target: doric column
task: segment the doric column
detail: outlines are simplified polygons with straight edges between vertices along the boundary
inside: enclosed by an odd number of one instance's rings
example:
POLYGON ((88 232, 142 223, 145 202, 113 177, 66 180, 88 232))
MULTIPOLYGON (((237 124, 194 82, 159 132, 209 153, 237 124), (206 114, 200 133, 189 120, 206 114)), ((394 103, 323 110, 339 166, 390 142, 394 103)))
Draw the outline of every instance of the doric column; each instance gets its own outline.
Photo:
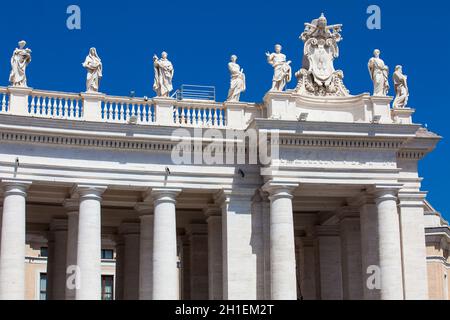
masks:
POLYGON ((264 192, 261 189, 260 193, 261 201, 262 227, 263 248, 264 280, 264 300, 271 300, 271 282, 270 259, 270 201, 268 197, 268 193, 264 192))
POLYGON ((209 300, 222 300, 223 295, 222 250, 222 224, 221 209, 215 206, 208 206, 204 212, 207 217, 208 229, 208 268, 209 300))
POLYGON ((177 264, 177 245, 176 222, 176 197, 182 191, 178 189, 152 189, 152 195, 154 202, 154 221, 153 244, 153 300, 177 300, 179 296, 179 284, 177 264))
POLYGON ((395 189, 381 188, 376 190, 375 195, 375 201, 377 209, 378 232, 379 246, 379 263, 381 282, 381 299, 386 300, 399 300, 404 298, 403 293, 403 276, 402 271, 400 234, 399 217, 397 206, 397 199, 396 195, 398 191, 395 189))
POLYGON ((339 223, 341 243, 342 265, 343 291, 343 300, 360 300, 364 298, 363 289, 362 269, 361 250, 361 237, 359 215, 359 208, 355 207, 345 207, 340 210, 338 214, 339 219, 339 223))
POLYGON ((66 208, 68 220, 67 225, 67 239, 66 262, 66 293, 65 291, 66 300, 75 300, 76 295, 75 284, 73 276, 76 271, 77 263, 77 248, 78 228, 79 206, 79 201, 75 199, 69 199, 64 202, 64 207, 66 208))
POLYGON ((181 264, 182 268, 181 279, 181 286, 182 286, 181 290, 182 300, 191 300, 190 293, 191 295, 190 289, 191 279, 190 281, 191 272, 190 268, 191 266, 190 257, 191 259, 189 237, 185 235, 181 239, 182 242, 181 247, 182 247, 181 251, 181 264))
POLYGON ((367 195, 359 200, 361 206, 360 211, 361 248, 362 273, 363 289, 364 300, 380 300, 380 290, 377 271, 379 268, 379 244, 378 227, 377 208, 372 198, 367 195))
POLYGON ((26 222, 26 200, 27 190, 30 184, 29 182, 21 181, 2 181, 4 189, 3 198, 3 206, 1 244, 0 269, 0 300, 23 300, 25 297, 25 239, 26 232, 25 228, 26 222))
POLYGON ((316 232, 318 240, 319 252, 320 291, 322 300, 343 300, 342 271, 341 240, 339 236, 339 230, 338 226, 331 225, 329 226, 320 226, 316 227, 316 232))
POLYGON ((54 236, 52 232, 48 230, 47 235, 47 267, 46 271, 47 275, 47 281, 46 285, 47 289, 46 294, 46 299, 49 300, 53 300, 53 274, 55 254, 55 247, 54 236))
POLYGON ((190 300, 208 300, 208 245, 207 224, 191 224, 187 226, 187 234, 189 238, 190 246, 190 261, 191 265, 190 270, 190 300))
POLYGON ((317 256, 317 241, 311 236, 307 236, 305 237, 301 237, 299 242, 301 253, 301 263, 300 272, 302 276, 300 280, 302 296, 304 300, 314 300, 319 299, 319 292, 318 288, 319 284, 317 272, 318 261, 317 256))
POLYGON ((425 300, 429 298, 428 291, 428 276, 427 267, 424 213, 424 200, 427 193, 419 192, 401 192, 399 194, 399 207, 401 235, 403 275, 404 275, 404 289, 405 299, 410 300, 425 300))
POLYGON ((78 186, 77 191, 80 197, 77 248, 77 262, 79 269, 78 277, 79 287, 76 291, 76 300, 101 300, 101 207, 102 195, 106 188, 105 187, 85 186, 78 186))
POLYGON ((125 252, 125 247, 123 238, 120 234, 117 235, 115 240, 116 244, 116 255, 115 288, 115 300, 124 300, 124 268, 125 260, 124 256, 125 252))
POLYGON ((51 274, 52 278, 51 282, 52 288, 51 290, 52 294, 52 300, 64 300, 66 296, 66 266, 67 244, 67 220, 63 219, 53 219, 50 225, 50 232, 52 233, 53 241, 53 260, 48 262, 52 264, 52 270, 51 274))
POLYGON ((277 186, 272 186, 266 189, 270 194, 270 254, 271 278, 271 300, 297 300, 297 295, 296 263, 295 250, 294 223, 293 218, 292 193, 295 187, 277 186))
POLYGON ((139 300, 139 263, 140 247, 139 249, 140 241, 140 225, 137 223, 129 223, 125 222, 120 227, 120 233, 123 237, 124 241, 124 262, 123 285, 123 300, 139 300))
POLYGON ((152 205, 142 204, 134 208, 141 214, 140 219, 140 255, 139 262, 140 260, 139 269, 139 300, 152 300, 153 278, 153 263, 152 259, 153 243, 153 209, 152 205))

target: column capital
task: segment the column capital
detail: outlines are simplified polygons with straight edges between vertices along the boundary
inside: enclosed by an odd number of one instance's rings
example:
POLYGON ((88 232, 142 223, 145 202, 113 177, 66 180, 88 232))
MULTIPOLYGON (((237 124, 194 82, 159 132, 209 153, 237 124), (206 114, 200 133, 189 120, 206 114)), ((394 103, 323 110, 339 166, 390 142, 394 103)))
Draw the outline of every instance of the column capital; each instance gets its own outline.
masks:
POLYGON ((375 185, 368 188, 368 192, 373 195, 374 195, 376 201, 379 200, 383 200, 392 199, 393 196, 396 199, 400 189, 402 188, 403 184, 388 184, 386 185, 375 185))
POLYGON ((107 188, 106 186, 90 185, 84 185, 80 184, 75 186, 72 191, 73 194, 77 194, 79 197, 84 199, 89 198, 100 200, 103 194, 106 190, 107 188))
POLYGON ((166 188, 155 188, 151 190, 151 195, 153 199, 155 204, 159 202, 169 202, 176 203, 176 198, 182 191, 182 189, 166 188))
POLYGON ((224 189, 217 192, 214 197, 214 200, 216 204, 222 206, 229 203, 231 198, 235 198, 237 202, 238 200, 245 201, 251 202, 253 196, 254 196, 256 188, 235 188, 233 189, 224 189))
POLYGON ((269 180, 261 189, 269 194, 269 199, 271 200, 281 198, 288 198, 292 199, 293 198, 293 194, 295 189, 298 188, 299 184, 293 183, 277 183, 270 181, 269 180))
POLYGON ((204 215, 208 218, 206 219, 213 218, 220 218, 222 214, 222 212, 221 208, 216 205, 212 204, 208 205, 203 209, 203 211, 204 215))
POLYGON ((349 219, 359 219, 360 215, 360 208, 357 206, 344 206, 346 207, 339 208, 337 211, 337 218, 341 221, 349 219))
POLYGON ((399 206, 403 208, 410 207, 423 207, 425 206, 424 201, 426 198, 427 192, 419 192, 421 191, 415 192, 403 191, 401 190, 398 194, 399 206))
POLYGON ((145 202, 140 202, 135 205, 134 209, 139 213, 140 217, 141 218, 149 216, 153 216, 154 208, 153 203, 145 202))
POLYGON ((368 205, 375 204, 374 199, 374 195, 367 192, 354 197, 354 198, 347 199, 347 202, 349 206, 357 206, 361 207, 365 205, 368 205))
POLYGON ((22 180, 9 179, 5 179, 1 180, 1 186, 2 186, 4 191, 4 195, 14 195, 14 194, 26 196, 28 190, 32 183, 31 181, 22 180))
POLYGON ((79 210, 79 199, 69 198, 71 199, 65 199, 63 203, 63 207, 67 210, 67 214, 69 215, 76 214, 74 213, 78 214, 79 210))

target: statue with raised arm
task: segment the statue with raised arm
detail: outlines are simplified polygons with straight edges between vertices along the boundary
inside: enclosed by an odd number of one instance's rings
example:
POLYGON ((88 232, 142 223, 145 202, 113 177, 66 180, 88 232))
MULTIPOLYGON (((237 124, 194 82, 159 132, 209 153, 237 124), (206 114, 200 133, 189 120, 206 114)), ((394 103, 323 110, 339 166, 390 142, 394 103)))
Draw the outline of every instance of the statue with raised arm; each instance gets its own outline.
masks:
POLYGON ((97 53, 96 48, 90 48, 89 53, 82 65, 87 71, 86 88, 86 92, 99 92, 99 87, 100 81, 103 75, 102 72, 102 63, 100 58, 97 53))
POLYGON ((303 55, 302 68, 295 74, 298 80, 297 86, 295 90, 297 94, 313 96, 348 96, 349 92, 346 88, 343 82, 344 73, 340 70, 335 70, 334 65, 334 60, 339 57, 339 49, 338 44, 342 39, 341 34, 342 24, 328 25, 326 18, 323 13, 320 17, 314 20, 310 23, 305 23, 305 28, 300 38, 304 43, 304 50, 303 55))
POLYGON ((172 81, 174 73, 174 69, 172 63, 167 59, 168 55, 166 52, 162 52, 160 60, 155 54, 153 58, 154 66, 154 82, 153 89, 156 93, 158 97, 169 97, 170 92, 173 90, 172 81))
POLYGON ((373 95, 376 96, 387 96, 389 89, 389 82, 388 78, 389 74, 389 68, 380 57, 380 50, 376 49, 374 51, 374 57, 371 58, 368 63, 368 67, 371 79, 372 79, 374 88, 373 95))
POLYGON ((291 65, 291 61, 286 61, 286 57, 282 52, 281 54, 282 46, 278 44, 275 47, 275 52, 273 53, 266 52, 268 63, 272 65, 274 69, 274 74, 272 82, 272 87, 270 91, 283 91, 287 83, 291 81, 292 73, 290 63, 291 65))
POLYGON ((11 70, 9 80, 11 86, 22 87, 27 87, 26 69, 28 65, 31 61, 31 51, 28 47, 25 50, 26 42, 22 40, 18 44, 18 48, 15 49, 11 58, 11 70))
POLYGON ((246 80, 244 72, 236 62, 237 60, 237 55, 232 55, 229 63, 228 64, 229 71, 231 76, 230 87, 228 94, 227 101, 239 102, 240 98, 240 94, 246 90, 246 80))
POLYGON ((399 108, 405 108, 407 105, 409 97, 409 90, 407 82, 407 76, 403 74, 402 66, 398 65, 397 67, 396 65, 395 71, 393 75, 394 86, 396 94, 396 96, 393 103, 393 107, 394 109, 399 108))

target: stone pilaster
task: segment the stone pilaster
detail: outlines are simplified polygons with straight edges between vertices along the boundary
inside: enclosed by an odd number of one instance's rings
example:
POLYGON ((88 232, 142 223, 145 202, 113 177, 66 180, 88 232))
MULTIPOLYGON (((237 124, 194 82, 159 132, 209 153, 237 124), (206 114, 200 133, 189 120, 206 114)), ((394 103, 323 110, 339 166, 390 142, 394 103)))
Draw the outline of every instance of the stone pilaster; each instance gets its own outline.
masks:
POLYGON ((363 299, 363 283, 361 269, 362 271, 361 248, 361 236, 359 214, 359 207, 345 207, 338 212, 341 243, 342 264, 343 286, 343 300, 358 300, 363 299))
POLYGON ((427 193, 417 192, 399 192, 399 208, 401 235, 402 255, 405 299, 410 300, 421 300, 428 299, 428 275, 427 271, 425 230, 424 215, 424 200, 427 193))
POLYGON ((66 294, 66 269, 67 247, 67 220, 63 219, 53 219, 50 225, 50 232, 52 233, 53 241, 53 260, 49 262, 52 263, 52 272, 51 274, 52 278, 51 282, 52 288, 51 290, 52 294, 52 300, 65 300, 66 294))
POLYGON ((222 235, 223 265, 223 290, 225 300, 252 300, 257 299, 257 277, 262 275, 257 275, 257 259, 262 258, 262 252, 254 252, 254 243, 259 240, 254 238, 253 230, 252 207, 252 199, 255 189, 235 189, 233 190, 226 190, 218 194, 216 198, 216 203, 220 204, 222 209, 222 235))
POLYGON ((64 205, 65 209, 66 207, 68 220, 67 225, 67 239, 66 262, 66 280, 72 284, 70 285, 66 285, 66 289, 65 296, 66 300, 75 300, 76 296, 76 291, 74 287, 75 283, 72 279, 73 275, 76 270, 77 266, 77 247, 78 229, 79 207, 79 201, 76 199, 69 199, 65 201, 64 205))
POLYGON ((135 208, 140 214, 140 239, 139 278, 139 300, 152 300, 153 278, 153 253, 152 255, 153 247, 153 205, 141 203, 135 208))
POLYGON ((119 231, 123 238, 124 242, 124 256, 123 289, 123 300, 139 300, 139 289, 140 275, 139 271, 140 239, 140 226, 138 223, 126 222, 121 224, 119 231))
POLYGON ((116 256, 115 289, 115 300, 124 300, 124 274, 125 256, 124 258, 125 252, 125 246, 124 241, 122 235, 118 234, 115 239, 116 245, 116 256))
POLYGON ((211 205, 206 208, 204 212, 207 217, 208 229, 208 292, 210 300, 221 300, 223 296, 223 282, 222 278, 223 276, 222 267, 222 230, 221 211, 218 207, 211 205))
POLYGON ((377 208, 372 197, 367 195, 359 199, 360 209, 361 250, 362 273, 363 289, 363 295, 365 300, 380 300, 380 288, 378 287, 377 270, 379 270, 379 236, 378 229, 377 208))
POLYGON ((190 224, 187 228, 187 234, 189 238, 190 246, 190 265, 191 263, 190 272, 190 300, 207 300, 209 296, 208 291, 208 243, 207 224, 190 224))
POLYGON ((321 300, 343 300, 342 270, 341 241, 339 234, 339 226, 319 226, 315 228, 318 240, 320 283, 321 300))

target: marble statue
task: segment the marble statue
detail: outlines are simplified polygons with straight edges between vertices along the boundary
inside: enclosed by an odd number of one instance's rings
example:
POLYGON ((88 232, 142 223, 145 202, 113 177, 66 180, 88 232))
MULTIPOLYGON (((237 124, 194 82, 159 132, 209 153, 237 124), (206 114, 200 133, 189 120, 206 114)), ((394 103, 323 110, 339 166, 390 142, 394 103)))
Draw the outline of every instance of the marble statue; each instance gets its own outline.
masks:
POLYGON ((168 55, 166 52, 162 52, 160 60, 155 54, 153 58, 154 64, 154 82, 153 89, 156 93, 158 97, 169 97, 170 92, 173 90, 172 81, 174 73, 174 69, 172 63, 167 59, 168 55))
POLYGON ((11 70, 9 80, 11 86, 23 87, 27 87, 26 69, 28 65, 31 61, 31 51, 28 47, 25 50, 26 42, 22 40, 18 44, 18 48, 15 49, 11 58, 11 70))
POLYGON ((333 62, 339 55, 339 50, 338 43, 342 40, 341 33, 342 24, 332 25, 328 25, 326 17, 322 14, 318 19, 314 19, 311 23, 305 23, 305 29, 300 38, 304 43, 304 53, 302 67, 296 74, 298 81, 295 91, 299 94, 317 96, 348 96, 349 92, 343 84, 343 72, 340 70, 335 70, 333 62))
POLYGON ((380 50, 376 49, 374 52, 374 56, 369 60, 368 65, 370 75, 373 82, 374 89, 373 94, 375 96, 387 96, 389 89, 389 82, 388 78, 389 74, 389 68, 380 57, 380 50))
POLYGON ((407 76, 403 74, 402 66, 398 65, 397 67, 396 65, 395 71, 393 75, 393 79, 396 96, 393 103, 393 107, 394 109, 399 108, 405 108, 407 105, 409 97, 409 90, 407 82, 407 76))
POLYGON ((88 55, 85 60, 85 62, 81 65, 87 70, 86 91, 89 92, 99 92, 99 84, 102 77, 103 76, 102 71, 102 63, 97 53, 96 48, 91 48, 88 55))
POLYGON ((291 65, 290 67, 291 61, 286 61, 286 57, 282 52, 281 54, 282 46, 278 44, 275 47, 275 53, 266 52, 268 63, 272 65, 274 69, 274 74, 272 82, 272 86, 271 91, 283 91, 287 83, 291 81, 292 74, 291 65))
POLYGON ((237 60, 237 55, 232 55, 229 63, 228 64, 229 71, 231 76, 230 87, 228 94, 227 101, 231 101, 238 102, 240 99, 240 94, 246 90, 246 80, 244 72, 236 62, 237 60))

